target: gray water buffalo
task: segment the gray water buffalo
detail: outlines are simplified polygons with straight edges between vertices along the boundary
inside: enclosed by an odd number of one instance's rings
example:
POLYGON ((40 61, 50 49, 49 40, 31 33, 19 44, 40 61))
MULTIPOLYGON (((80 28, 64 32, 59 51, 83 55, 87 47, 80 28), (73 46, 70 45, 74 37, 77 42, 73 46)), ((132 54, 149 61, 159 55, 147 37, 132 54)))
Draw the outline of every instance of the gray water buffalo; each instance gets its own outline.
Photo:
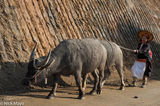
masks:
POLYGON ((100 70, 99 71, 99 77, 96 81, 95 84, 98 93, 100 94, 102 85, 102 81, 104 76, 104 71, 106 63, 107 55, 106 49, 104 47, 99 41, 99 40, 88 38, 80 40, 77 39, 67 40, 62 41, 55 49, 48 54, 48 56, 37 58, 39 59, 35 59, 35 55, 36 45, 34 48, 31 54, 30 59, 28 66, 28 71, 26 74, 24 81, 24 85, 29 85, 31 82, 43 69, 48 68, 50 72, 49 72, 53 77, 53 87, 49 94, 48 94, 47 98, 50 98, 54 96, 56 91, 58 80, 60 77, 60 75, 74 75, 76 81, 77 87, 78 85, 79 94, 78 98, 81 99, 83 98, 84 94, 83 90, 82 89, 82 77, 85 77, 88 73, 92 72, 94 76, 95 70, 96 69, 100 70))
MULTIPOLYGON (((101 89, 104 84, 106 80, 110 75, 111 71, 110 73, 110 69, 113 67, 111 66, 115 66, 120 77, 121 82, 120 89, 120 90, 124 90, 124 85, 125 87, 123 76, 123 54, 120 48, 116 43, 109 41, 103 40, 99 40, 99 41, 105 48, 107 53, 107 57, 104 73, 104 78, 103 78, 101 87, 101 89)), ((95 82, 94 81, 94 86, 91 92, 90 93, 90 94, 94 94, 94 91, 95 93, 97 87, 96 84, 96 80, 97 80, 99 76, 98 75, 98 70, 95 70, 95 72, 92 72, 92 74, 94 78, 95 82)), ((84 90, 86 86, 86 82, 87 76, 84 76, 83 79, 83 88, 84 90)))
POLYGON ((103 85, 108 77, 109 77, 110 73, 110 71, 111 67, 115 65, 115 66, 120 77, 121 83, 120 90, 123 90, 125 85, 124 83, 124 79, 122 78, 124 78, 123 73, 123 54, 120 48, 116 43, 109 41, 102 40, 100 41, 102 45, 103 44, 106 49, 107 53, 107 58, 106 65, 104 73, 104 78, 102 83, 102 87, 103 85))

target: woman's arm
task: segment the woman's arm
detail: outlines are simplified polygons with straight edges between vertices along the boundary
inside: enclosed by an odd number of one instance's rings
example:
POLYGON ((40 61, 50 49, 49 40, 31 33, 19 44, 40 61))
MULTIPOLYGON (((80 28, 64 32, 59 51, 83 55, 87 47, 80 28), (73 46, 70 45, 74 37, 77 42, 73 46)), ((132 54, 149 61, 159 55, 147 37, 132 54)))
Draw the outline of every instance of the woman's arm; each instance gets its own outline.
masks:
POLYGON ((136 49, 132 51, 136 54, 140 53, 143 54, 149 53, 148 52, 150 49, 150 44, 146 44, 142 45, 142 46, 141 48, 141 44, 139 44, 137 49, 136 49))

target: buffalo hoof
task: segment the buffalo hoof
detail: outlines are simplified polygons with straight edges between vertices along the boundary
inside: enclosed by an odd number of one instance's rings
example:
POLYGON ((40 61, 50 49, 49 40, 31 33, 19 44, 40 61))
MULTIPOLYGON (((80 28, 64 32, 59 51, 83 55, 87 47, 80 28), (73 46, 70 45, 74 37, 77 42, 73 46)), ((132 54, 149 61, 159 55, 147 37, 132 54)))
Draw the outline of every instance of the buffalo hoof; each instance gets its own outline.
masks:
POLYGON ((95 91, 91 91, 90 90, 89 95, 95 95, 96 94, 95 91))
POLYGON ((47 96, 46 99, 53 99, 55 97, 51 96, 47 96))
POLYGON ((97 89, 97 94, 100 95, 101 93, 101 89, 97 89))
POLYGON ((82 96, 78 96, 77 99, 82 100, 86 98, 82 96))
POLYGON ((120 90, 125 90, 123 86, 118 89, 120 90))
POLYGON ((142 85, 141 88, 145 88, 146 86, 147 85, 142 85))

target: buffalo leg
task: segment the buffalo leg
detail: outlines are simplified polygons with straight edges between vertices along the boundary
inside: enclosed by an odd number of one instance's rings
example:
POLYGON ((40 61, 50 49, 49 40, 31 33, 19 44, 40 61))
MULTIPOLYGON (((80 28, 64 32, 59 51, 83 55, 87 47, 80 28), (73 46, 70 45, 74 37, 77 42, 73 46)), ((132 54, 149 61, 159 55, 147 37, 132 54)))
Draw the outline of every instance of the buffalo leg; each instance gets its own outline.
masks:
POLYGON ((58 80, 60 76, 58 75, 53 75, 53 87, 49 94, 48 94, 47 98, 50 99, 55 96, 55 94, 58 84, 58 80))
POLYGON ((94 86, 92 90, 91 90, 89 94, 93 95, 97 88, 99 81, 99 77, 96 71, 95 71, 91 73, 93 76, 95 81, 94 82, 94 86))
POLYGON ((109 68, 107 68, 104 72, 104 77, 102 81, 102 88, 104 84, 109 77, 111 73, 109 68))
POLYGON ((86 74, 82 76, 82 85, 83 89, 82 87, 83 91, 84 91, 86 87, 86 82, 88 75, 89 74, 86 74))
POLYGON ((104 70, 103 69, 99 69, 99 82, 97 88, 97 94, 101 94, 102 86, 102 81, 104 77, 104 70))
POLYGON ((74 75, 76 82, 76 83, 78 87, 79 94, 78 99, 83 99, 84 94, 82 88, 82 82, 81 71, 76 71, 76 73, 74 75))
POLYGON ((119 89, 122 90, 124 90, 124 86, 125 86, 124 81, 123 77, 124 78, 122 65, 116 65, 116 68, 120 77, 121 83, 121 85, 119 89))

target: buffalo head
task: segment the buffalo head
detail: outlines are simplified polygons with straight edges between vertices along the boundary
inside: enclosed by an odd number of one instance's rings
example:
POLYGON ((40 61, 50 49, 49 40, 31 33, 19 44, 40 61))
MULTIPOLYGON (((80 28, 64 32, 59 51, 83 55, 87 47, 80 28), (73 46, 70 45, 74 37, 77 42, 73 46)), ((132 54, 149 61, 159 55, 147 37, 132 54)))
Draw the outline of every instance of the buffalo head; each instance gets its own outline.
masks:
POLYGON ((51 53, 50 51, 48 55, 48 56, 42 59, 41 58, 37 59, 35 59, 35 51, 37 47, 37 43, 32 51, 28 65, 28 72, 27 72, 23 81, 23 85, 30 86, 30 84, 34 81, 36 76, 37 76, 37 73, 45 68, 50 59, 51 53), (39 60, 41 59, 41 61, 39 60))

